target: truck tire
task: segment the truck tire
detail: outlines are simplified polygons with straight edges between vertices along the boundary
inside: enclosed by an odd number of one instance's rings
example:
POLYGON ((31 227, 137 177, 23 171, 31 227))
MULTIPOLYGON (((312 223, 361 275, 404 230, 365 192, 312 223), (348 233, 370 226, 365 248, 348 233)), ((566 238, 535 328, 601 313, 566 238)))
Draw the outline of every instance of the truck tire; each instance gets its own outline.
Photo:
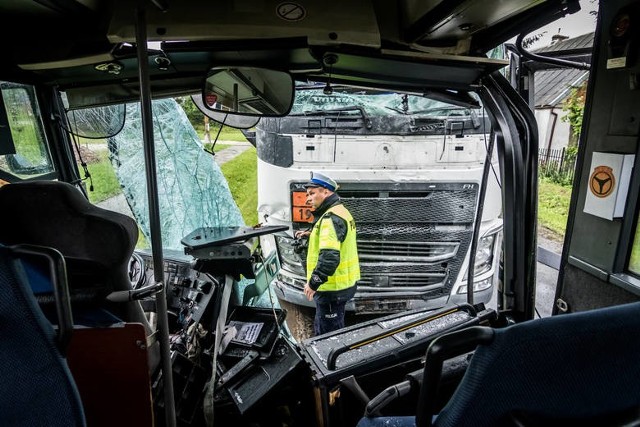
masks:
POLYGON ((298 342, 302 341, 313 336, 313 325, 315 314, 315 309, 309 307, 296 305, 280 299, 280 306, 287 311, 286 324, 295 340, 298 342))

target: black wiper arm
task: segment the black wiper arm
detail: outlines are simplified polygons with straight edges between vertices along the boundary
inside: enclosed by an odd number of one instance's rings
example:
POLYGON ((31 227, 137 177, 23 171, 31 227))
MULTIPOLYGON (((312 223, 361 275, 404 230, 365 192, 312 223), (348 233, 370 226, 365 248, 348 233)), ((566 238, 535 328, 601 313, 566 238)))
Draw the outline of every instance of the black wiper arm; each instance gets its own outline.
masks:
POLYGON ((302 113, 295 115, 322 115, 330 113, 352 111, 359 111, 363 117, 367 116, 363 108, 358 106, 349 106, 347 107, 338 108, 330 109, 321 109, 305 111, 302 113))
POLYGON ((363 107, 357 106, 348 106, 348 107, 329 109, 314 110, 306 111, 302 113, 298 114, 288 114, 291 116, 298 116, 302 115, 306 116, 315 115, 327 115, 333 113, 338 113, 338 117, 340 112, 356 111, 360 112, 366 127, 370 129, 372 125, 370 120, 368 116, 363 107))
POLYGON ((407 115, 414 114, 411 112, 407 112, 397 109, 393 107, 387 106, 384 107, 388 109, 389 109, 402 115, 407 115))
POLYGON ((464 110, 468 110, 470 109, 466 107, 456 106, 453 106, 449 107, 436 107, 428 109, 420 110, 411 112, 410 114, 414 115, 419 114, 425 114, 436 111, 451 111, 464 110))

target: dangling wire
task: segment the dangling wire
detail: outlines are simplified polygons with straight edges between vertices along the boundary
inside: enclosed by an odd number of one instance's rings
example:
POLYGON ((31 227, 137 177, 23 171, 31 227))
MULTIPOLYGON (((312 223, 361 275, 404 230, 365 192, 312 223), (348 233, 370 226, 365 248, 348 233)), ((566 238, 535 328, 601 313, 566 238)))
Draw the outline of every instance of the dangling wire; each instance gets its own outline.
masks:
POLYGON ((230 114, 225 114, 223 121, 221 122, 217 133, 213 143, 212 142, 211 150, 207 150, 205 149, 206 152, 214 156, 215 156, 215 154, 214 149, 220 135, 222 129, 229 115, 230 114))
POLYGON ((333 89, 331 86, 332 68, 333 64, 331 62, 329 65, 329 77, 327 82, 323 90, 323 94, 327 95, 331 95, 333 93, 333 89))
POLYGON ((329 67, 329 75, 328 80, 325 87, 324 86, 323 93, 326 95, 330 95, 333 93, 333 89, 331 86, 331 82, 333 65, 338 62, 338 55, 331 53, 326 53, 323 58, 323 64, 329 67))
MULTIPOLYGON (((89 189, 92 193, 94 190, 94 188, 92 180, 91 173, 89 172, 87 163, 84 160, 81 153, 78 138, 74 132, 68 132, 74 145, 81 165, 84 172, 84 180, 88 179, 90 184, 89 189)), ((74 123, 77 130, 77 126, 75 114, 72 112, 74 120, 74 123)))

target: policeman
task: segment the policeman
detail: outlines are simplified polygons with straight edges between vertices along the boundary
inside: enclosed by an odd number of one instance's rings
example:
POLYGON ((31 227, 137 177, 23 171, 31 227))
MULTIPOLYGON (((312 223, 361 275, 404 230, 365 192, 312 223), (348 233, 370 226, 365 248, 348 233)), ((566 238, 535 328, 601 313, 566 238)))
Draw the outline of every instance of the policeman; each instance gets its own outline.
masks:
POLYGON ((316 305, 316 311, 314 323, 314 334, 318 336, 344 327, 345 305, 356 293, 356 283, 360 278, 360 270, 357 250, 355 221, 348 210, 344 207, 336 193, 338 186, 334 180, 323 174, 312 171, 310 180, 305 186, 307 193, 307 201, 314 209, 314 222, 311 231, 299 231, 294 235, 298 238, 308 236, 309 240, 307 255, 307 282, 304 288, 305 295, 309 301, 314 300, 316 305))

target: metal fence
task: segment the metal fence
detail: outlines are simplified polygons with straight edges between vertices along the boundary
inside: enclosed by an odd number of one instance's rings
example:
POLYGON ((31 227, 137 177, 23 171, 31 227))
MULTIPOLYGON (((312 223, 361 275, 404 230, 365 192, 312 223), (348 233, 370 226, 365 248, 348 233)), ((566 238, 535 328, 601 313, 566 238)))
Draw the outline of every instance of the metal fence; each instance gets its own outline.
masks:
POLYGON ((562 183, 571 184, 574 176, 576 161, 576 156, 568 155, 565 148, 559 149, 539 149, 539 156, 538 160, 539 166, 539 175, 550 178, 555 181, 562 183))

